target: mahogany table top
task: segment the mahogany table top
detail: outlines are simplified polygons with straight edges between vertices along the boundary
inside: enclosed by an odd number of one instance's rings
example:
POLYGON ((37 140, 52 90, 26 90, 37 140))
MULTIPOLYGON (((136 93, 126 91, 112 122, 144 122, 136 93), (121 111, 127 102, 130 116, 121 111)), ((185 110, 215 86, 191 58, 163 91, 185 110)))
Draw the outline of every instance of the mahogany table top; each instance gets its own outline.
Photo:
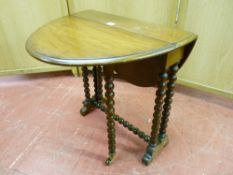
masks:
POLYGON ((145 22, 91 10, 81 12, 77 13, 70 16, 66 16, 55 20, 43 26, 31 35, 27 41, 26 46, 27 51, 34 57, 42 61, 55 64, 71 66, 94 65, 101 65, 123 63, 134 61, 156 56, 170 52, 188 44, 197 39, 195 34, 181 30, 177 28, 163 27, 145 22))

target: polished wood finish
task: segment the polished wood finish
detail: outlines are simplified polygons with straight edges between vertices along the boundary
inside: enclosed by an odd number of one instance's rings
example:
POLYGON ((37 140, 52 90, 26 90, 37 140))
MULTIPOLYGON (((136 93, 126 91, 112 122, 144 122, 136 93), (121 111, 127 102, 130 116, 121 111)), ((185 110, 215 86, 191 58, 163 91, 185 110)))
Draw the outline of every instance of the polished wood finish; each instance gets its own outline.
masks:
POLYGON ((149 57, 154 57, 178 49, 183 46, 194 41, 197 37, 196 35, 174 28, 169 28, 158 26, 144 22, 139 21, 95 11, 89 10, 55 20, 44 26, 31 35, 27 42, 26 47, 29 53, 40 60, 55 64, 68 65, 89 65, 121 63, 145 59, 149 57))
POLYGON ((113 116, 115 112, 114 105, 115 103, 114 98, 114 94, 115 96, 113 89, 114 89, 113 78, 113 70, 111 66, 106 66, 104 67, 105 81, 105 90, 106 90, 105 94, 107 110, 106 109, 107 119, 107 124, 108 142, 109 156, 106 161, 107 166, 108 165, 112 164, 113 161, 115 156, 116 151, 115 134, 115 123, 113 117, 113 116))
POLYGON ((180 63, 178 65, 180 69, 188 57, 195 43, 195 41, 192 42, 167 54, 167 57, 162 56, 152 57, 149 59, 131 62, 119 64, 114 65, 114 70, 116 71, 117 75, 118 78, 123 79, 135 85, 143 87, 153 87, 157 85, 159 80, 157 75, 165 69, 169 69, 170 67, 178 62, 180 63))
POLYGON ((106 113, 107 122, 108 142, 109 156, 105 163, 109 165, 113 162, 116 153, 115 132, 115 121, 116 121, 148 143, 147 149, 143 158, 143 162, 146 166, 152 161, 154 156, 168 143, 168 138, 166 134, 166 130, 174 87, 176 78, 176 73, 183 65, 191 51, 197 38, 196 35, 173 28, 160 27, 152 24, 95 11, 89 10, 68 16, 54 21, 46 25, 31 35, 27 43, 27 49, 29 53, 40 60, 55 64, 81 66, 83 67, 83 77, 85 97, 84 105, 80 112, 84 116, 94 109, 98 108, 106 113), (157 86, 154 111, 150 136, 121 117, 115 114, 114 103, 114 87, 113 80, 115 76, 138 86, 146 87, 157 86), (94 96, 91 98, 89 87, 88 71, 87 66, 89 65, 93 66, 94 96), (102 76, 105 76, 105 98, 103 98, 102 91, 102 76))
POLYGON ((174 94, 175 82, 177 78, 176 74, 179 68, 178 69, 178 64, 172 65, 168 72, 168 81, 167 85, 166 96, 164 100, 163 110, 162 115, 160 126, 159 135, 159 139, 162 140, 166 137, 166 130, 168 123, 171 107, 172 102, 172 98, 174 94))
POLYGON ((151 137, 137 127, 132 124, 118 115, 115 115, 113 116, 114 120, 115 120, 124 127, 128 129, 128 130, 132 132, 140 138, 144 140, 145 142, 149 142, 150 138, 151 137))
POLYGON ((163 98, 165 94, 166 86, 166 81, 168 77, 167 72, 163 72, 165 73, 161 73, 159 76, 158 88, 156 92, 156 96, 154 110, 152 124, 151 131, 151 135, 149 143, 144 156, 142 160, 145 165, 148 165, 153 160, 153 156, 155 149, 157 145, 159 128, 162 110, 162 107, 164 102, 163 98))
MULTIPOLYGON (((138 137, 142 139, 146 142, 149 142, 150 138, 151 137, 137 127, 132 124, 118 115, 116 114, 115 113, 112 117, 112 118, 124 127, 126 128, 134 134, 138 136, 138 137)), ((106 113, 107 113, 107 109, 106 105, 104 105, 103 101, 96 101, 94 97, 93 99, 92 97, 91 102, 95 107, 100 109, 102 111, 106 113)))
POLYGON ((93 105, 91 103, 91 97, 89 85, 89 81, 88 77, 89 73, 88 68, 85 66, 82 67, 83 78, 84 92, 85 96, 85 100, 83 102, 83 106, 80 111, 81 115, 84 116, 86 115, 94 109, 93 105))
POLYGON ((102 67, 100 66, 94 66, 93 69, 94 85, 95 97, 96 101, 100 101, 103 99, 102 80, 102 67))

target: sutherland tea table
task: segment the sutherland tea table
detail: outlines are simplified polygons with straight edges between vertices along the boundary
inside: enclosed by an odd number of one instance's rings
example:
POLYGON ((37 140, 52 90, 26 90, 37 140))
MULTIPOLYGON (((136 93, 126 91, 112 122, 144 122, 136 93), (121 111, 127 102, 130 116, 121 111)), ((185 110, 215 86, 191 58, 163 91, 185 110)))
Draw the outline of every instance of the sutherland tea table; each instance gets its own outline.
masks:
POLYGON ((70 66, 81 66, 82 70, 85 96, 82 109, 80 111, 83 116, 87 115, 91 111, 97 108, 106 113, 107 119, 108 144, 109 156, 106 161, 107 166, 113 162, 116 153, 115 140, 115 121, 121 124, 130 131, 149 144, 142 159, 143 163, 147 165, 151 162, 153 158, 168 142, 168 138, 166 131, 174 90, 177 72, 185 62, 193 47, 197 38, 195 34, 183 31, 176 28, 161 27, 156 25, 143 22, 92 10, 88 10, 60 18, 51 22, 40 28, 30 36, 26 44, 27 51, 34 57, 45 62, 59 65, 70 66), (151 130, 151 134, 148 135, 116 114, 114 108, 114 86, 113 81, 115 76, 119 78, 141 87, 152 87, 157 86, 154 111, 151 130), (94 85, 95 93, 93 97, 90 95, 88 74, 91 73, 86 66, 93 66, 94 85), (105 97, 103 97, 102 82, 102 75, 105 79, 105 97))

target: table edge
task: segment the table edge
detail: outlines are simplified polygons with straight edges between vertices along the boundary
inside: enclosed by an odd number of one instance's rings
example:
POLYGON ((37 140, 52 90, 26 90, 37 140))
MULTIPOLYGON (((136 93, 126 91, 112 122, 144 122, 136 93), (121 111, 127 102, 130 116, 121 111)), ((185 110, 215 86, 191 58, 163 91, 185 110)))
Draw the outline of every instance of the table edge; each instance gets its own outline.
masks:
POLYGON ((102 57, 96 58, 98 57, 88 58, 87 57, 81 58, 80 57, 74 58, 64 58, 66 59, 59 58, 54 57, 56 56, 51 56, 45 55, 34 50, 30 47, 29 40, 27 40, 26 45, 26 49, 29 54, 40 61, 48 63, 57 65, 70 66, 81 66, 98 65, 117 64, 135 61, 137 61, 165 54, 171 51, 188 44, 196 40, 197 36, 193 33, 190 37, 183 40, 178 43, 171 43, 164 47, 157 49, 150 50, 142 52, 135 53, 128 55, 119 56, 111 57, 102 57))

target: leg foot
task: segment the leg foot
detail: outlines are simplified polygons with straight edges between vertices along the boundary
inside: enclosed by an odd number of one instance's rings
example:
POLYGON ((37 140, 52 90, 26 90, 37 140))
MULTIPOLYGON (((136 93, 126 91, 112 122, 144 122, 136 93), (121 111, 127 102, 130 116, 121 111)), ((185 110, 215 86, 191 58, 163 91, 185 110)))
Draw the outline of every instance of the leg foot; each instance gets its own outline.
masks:
POLYGON ((147 166, 152 162, 155 157, 159 154, 168 143, 169 141, 167 136, 166 136, 160 141, 157 142, 160 143, 156 146, 152 144, 149 144, 142 160, 143 164, 147 166))
POLYGON ((115 152, 114 154, 110 154, 108 158, 106 159, 105 164, 109 166, 110 165, 112 164, 115 159, 115 152))
POLYGON ((86 115, 91 112, 96 108, 91 104, 86 104, 85 106, 85 103, 81 109, 80 108, 80 113, 82 116, 86 116, 86 115))
POLYGON ((149 165, 152 161, 153 160, 153 156, 155 149, 155 145, 153 144, 149 144, 147 148, 146 152, 143 157, 142 161, 145 165, 149 165))

